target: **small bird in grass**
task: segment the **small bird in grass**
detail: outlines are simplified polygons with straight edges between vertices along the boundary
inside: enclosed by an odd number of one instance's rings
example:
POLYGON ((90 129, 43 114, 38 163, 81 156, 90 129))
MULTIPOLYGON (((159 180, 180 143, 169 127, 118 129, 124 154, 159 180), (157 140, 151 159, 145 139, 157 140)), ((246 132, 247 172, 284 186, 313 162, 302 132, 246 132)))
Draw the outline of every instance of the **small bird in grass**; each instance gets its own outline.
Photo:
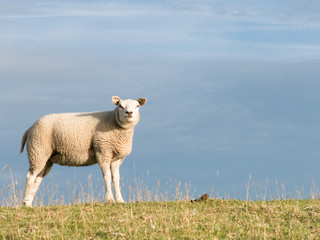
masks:
POLYGON ((194 200, 191 200, 192 203, 195 202, 205 201, 208 200, 209 196, 206 192, 205 194, 204 194, 200 197, 194 200))

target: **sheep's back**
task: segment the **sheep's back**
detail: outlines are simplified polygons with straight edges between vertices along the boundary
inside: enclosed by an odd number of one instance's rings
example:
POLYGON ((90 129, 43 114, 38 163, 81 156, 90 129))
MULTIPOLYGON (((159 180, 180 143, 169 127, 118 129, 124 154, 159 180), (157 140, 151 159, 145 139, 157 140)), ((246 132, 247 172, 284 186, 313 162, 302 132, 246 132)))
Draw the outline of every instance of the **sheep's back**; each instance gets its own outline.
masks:
POLYGON ((96 127, 101 120, 97 115, 97 113, 68 113, 64 114, 58 114, 52 115, 54 122, 52 131, 52 135, 53 143, 55 150, 61 153, 73 151, 76 152, 88 152, 92 146, 92 140, 96 127))

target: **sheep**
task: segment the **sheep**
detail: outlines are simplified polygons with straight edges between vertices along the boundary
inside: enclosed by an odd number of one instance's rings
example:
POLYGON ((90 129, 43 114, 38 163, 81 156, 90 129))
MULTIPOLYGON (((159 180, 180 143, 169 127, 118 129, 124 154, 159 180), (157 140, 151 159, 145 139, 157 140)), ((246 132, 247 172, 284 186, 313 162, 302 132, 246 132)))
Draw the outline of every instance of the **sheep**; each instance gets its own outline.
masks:
POLYGON ((139 107, 145 104, 147 100, 146 98, 140 98, 137 100, 122 100, 117 96, 113 96, 112 101, 117 107, 112 111, 107 111, 83 113, 71 113, 49 114, 39 119, 24 133, 21 144, 21 153, 23 152, 25 143, 29 161, 29 168, 26 179, 25 191, 23 203, 26 206, 32 206, 33 199, 37 191, 42 180, 49 172, 54 163, 65 166, 88 166, 98 163, 101 169, 106 187, 106 194, 105 198, 107 202, 124 202, 121 194, 119 185, 120 177, 119 168, 125 157, 131 153, 134 129, 140 118, 139 107), (115 195, 114 199, 111 187, 111 180, 112 178, 115 195))

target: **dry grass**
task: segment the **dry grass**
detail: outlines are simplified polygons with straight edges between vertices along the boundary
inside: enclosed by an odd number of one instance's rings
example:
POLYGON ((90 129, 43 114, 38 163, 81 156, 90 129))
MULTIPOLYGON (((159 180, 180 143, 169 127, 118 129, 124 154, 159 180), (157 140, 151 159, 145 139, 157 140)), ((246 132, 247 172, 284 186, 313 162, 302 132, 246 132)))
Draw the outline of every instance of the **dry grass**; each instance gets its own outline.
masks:
POLYGON ((191 203, 190 184, 182 187, 180 181, 170 181, 169 191, 160 192, 160 183, 149 190, 142 181, 137 181, 133 187, 127 187, 129 203, 125 204, 107 203, 102 202, 104 193, 103 184, 101 189, 93 185, 89 176, 87 186, 79 186, 79 190, 68 192, 69 200, 55 194, 59 191, 57 186, 44 187, 37 195, 34 208, 20 207, 22 199, 22 190, 19 184, 11 177, 11 183, 0 190, 0 239, 320 239, 320 207, 319 192, 315 184, 310 195, 312 199, 304 200, 281 198, 286 195, 285 189, 281 186, 274 200, 266 201, 266 188, 256 194, 257 201, 251 201, 250 192, 253 185, 250 178, 247 185, 247 193, 246 200, 236 200, 228 198, 224 200, 217 197, 204 201, 191 203), (170 192, 176 192, 173 197, 170 192))
POLYGON ((64 205, 30 208, 10 208, 4 207, 0 208, 0 236, 4 239, 215 239, 320 239, 320 200, 285 200, 248 202, 239 200, 209 200, 205 202, 192 203, 188 201, 158 202, 141 202, 125 204, 95 203, 86 204, 64 205))

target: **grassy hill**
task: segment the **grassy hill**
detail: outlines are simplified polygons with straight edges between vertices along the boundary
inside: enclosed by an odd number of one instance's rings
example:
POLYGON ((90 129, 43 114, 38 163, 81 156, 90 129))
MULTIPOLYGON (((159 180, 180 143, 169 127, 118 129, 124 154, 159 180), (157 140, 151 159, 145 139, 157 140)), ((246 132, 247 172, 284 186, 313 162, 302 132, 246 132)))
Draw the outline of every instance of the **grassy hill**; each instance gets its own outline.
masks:
POLYGON ((106 203, 95 203, 68 205, 63 205, 29 208, 0 207, 0 239, 320 239, 320 199, 304 200, 245 201, 239 200, 230 200, 210 199, 204 202, 192 203, 189 201, 153 202, 141 202, 124 204, 106 203))

